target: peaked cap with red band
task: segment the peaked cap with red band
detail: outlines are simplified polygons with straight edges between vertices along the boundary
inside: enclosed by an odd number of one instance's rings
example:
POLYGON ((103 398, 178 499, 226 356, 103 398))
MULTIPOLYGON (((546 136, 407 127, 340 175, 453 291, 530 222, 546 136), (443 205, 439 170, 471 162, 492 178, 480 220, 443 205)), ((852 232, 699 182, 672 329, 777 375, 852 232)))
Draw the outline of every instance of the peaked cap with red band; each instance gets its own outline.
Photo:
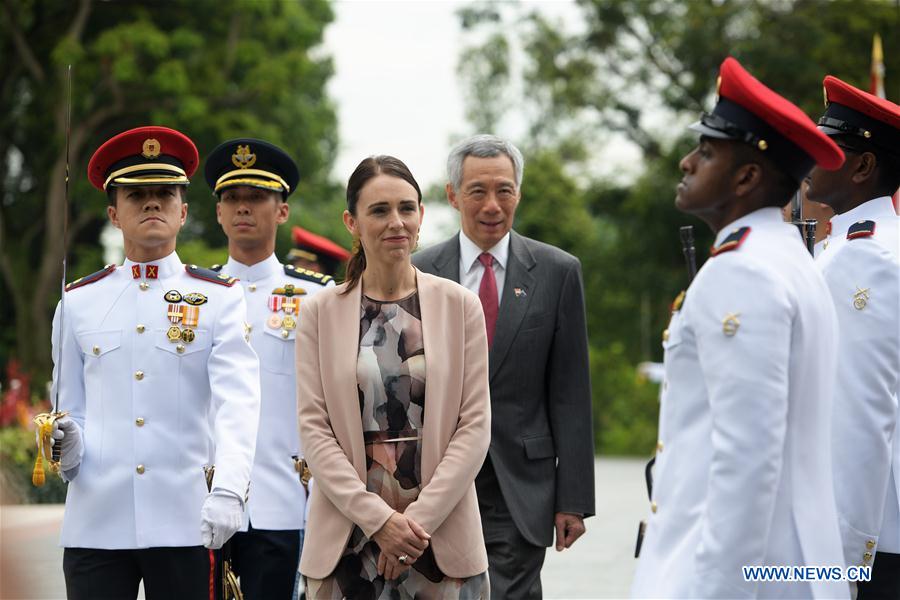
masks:
POLYGON ((100 146, 91 158, 88 167, 88 179, 98 190, 105 191, 108 186, 167 185, 188 185, 191 177, 199 165, 199 156, 196 146, 187 136, 173 129, 157 126, 147 126, 129 130, 115 136, 100 146))
POLYGON ((344 261, 350 259, 350 253, 344 248, 332 241, 322 236, 318 235, 295 225, 292 229, 292 235, 293 241, 297 249, 304 250, 316 255, 324 255, 340 261, 344 261))
POLYGON ((828 135, 852 135, 861 137, 900 156, 900 106, 889 101, 856 88, 829 74, 823 81, 825 96, 826 110, 819 122, 819 128, 828 135))
POLYGON ((827 170, 837 169, 843 164, 844 156, 839 147, 816 127, 815 123, 799 108, 761 83, 748 72, 733 57, 728 57, 721 63, 718 85, 718 101, 712 113, 704 113, 700 120, 689 128, 710 137, 740 141, 750 144, 769 157, 798 183, 803 180, 815 164, 827 170))

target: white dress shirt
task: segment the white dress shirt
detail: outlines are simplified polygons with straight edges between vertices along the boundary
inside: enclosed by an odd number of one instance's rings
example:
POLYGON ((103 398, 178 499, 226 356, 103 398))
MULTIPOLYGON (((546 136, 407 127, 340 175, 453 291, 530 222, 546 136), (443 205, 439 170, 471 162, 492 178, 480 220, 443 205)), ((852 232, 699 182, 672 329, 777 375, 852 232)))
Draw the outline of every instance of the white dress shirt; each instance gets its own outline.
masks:
POLYGON ((835 317, 824 282, 794 227, 783 222, 779 208, 765 208, 743 216, 717 234, 716 246, 739 227, 751 228, 740 247, 711 257, 701 268, 663 336, 665 379, 662 386, 658 446, 651 508, 631 595, 658 598, 848 598, 847 582, 745 582, 742 566, 793 565, 827 566, 843 564, 832 482, 830 433, 832 386, 827 374, 833 372, 835 359, 835 317))
POLYGON ((61 546, 103 549, 125 549, 201 545, 200 510, 208 491, 203 468, 211 462, 210 441, 216 441, 214 487, 226 490, 243 499, 248 489, 258 423, 260 399, 258 358, 244 337, 245 302, 241 290, 189 275, 175 252, 148 265, 128 261, 100 280, 66 291, 64 329, 61 337, 59 306, 53 324, 54 387, 59 386, 60 410, 67 411, 82 431, 84 443, 83 461, 69 483, 61 536, 61 546), (198 308, 196 317, 177 325, 194 333, 186 341, 169 339, 169 305, 198 308))
POLYGON ((900 554, 900 436, 898 432, 900 381, 900 221, 888 196, 871 200, 831 219, 830 242, 817 258, 830 292, 838 318, 839 338, 833 420, 835 492, 846 563, 852 565, 871 565, 876 550, 900 554), (875 221, 873 235, 847 240, 848 229, 857 222, 875 221))
MULTIPOLYGON (((286 328, 270 320, 274 315, 281 320, 285 312, 271 310, 267 303, 274 290, 293 284, 301 303, 325 287, 335 285, 330 278, 325 286, 313 277, 294 271, 296 276, 289 275, 273 253, 266 259, 249 267, 230 257, 220 272, 238 278, 246 299, 249 342, 259 356, 261 393, 260 423, 256 444, 256 453, 251 476, 251 489, 242 531, 246 531, 251 521, 254 529, 273 530, 304 529, 306 494, 295 468, 294 457, 303 457, 302 445, 299 438, 296 400, 295 351, 296 327, 286 328)), ((293 313, 294 318, 299 322, 299 314, 293 313)))
MULTIPOLYGON (((480 293, 479 289, 484 272, 484 265, 480 262, 479 257, 483 252, 473 241, 468 238, 464 232, 460 231, 459 237, 460 243, 460 284, 476 294, 480 293)), ((510 234, 509 232, 494 246, 487 251, 495 258, 492 265, 496 279, 498 298, 498 306, 503 296, 506 268, 509 254, 510 234)))

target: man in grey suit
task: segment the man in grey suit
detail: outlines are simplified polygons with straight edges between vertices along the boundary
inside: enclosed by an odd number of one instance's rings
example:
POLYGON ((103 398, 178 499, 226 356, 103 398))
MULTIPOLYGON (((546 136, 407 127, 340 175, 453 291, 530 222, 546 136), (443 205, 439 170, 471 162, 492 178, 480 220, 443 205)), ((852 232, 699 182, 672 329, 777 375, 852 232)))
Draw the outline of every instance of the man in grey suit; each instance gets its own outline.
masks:
POLYGON ((552 544, 555 528, 557 552, 569 547, 585 531, 583 519, 594 514, 593 445, 589 370, 582 275, 578 259, 552 246, 519 235, 511 229, 519 200, 524 161, 517 147, 495 136, 478 135, 461 142, 448 157, 447 200, 461 215, 461 232, 452 238, 413 255, 413 264, 423 271, 455 280, 481 296, 488 331, 492 417, 492 436, 488 458, 475 481, 490 566, 491 595, 495 598, 541 598, 540 572, 547 547, 552 544))

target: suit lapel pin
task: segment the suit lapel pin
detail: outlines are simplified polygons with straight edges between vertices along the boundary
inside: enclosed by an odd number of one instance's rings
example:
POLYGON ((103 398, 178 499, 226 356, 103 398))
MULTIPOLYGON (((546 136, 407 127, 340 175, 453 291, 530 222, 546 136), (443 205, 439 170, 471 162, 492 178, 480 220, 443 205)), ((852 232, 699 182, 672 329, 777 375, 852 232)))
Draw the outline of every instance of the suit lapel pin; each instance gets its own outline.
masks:
POLYGON ((857 287, 857 290, 854 295, 853 304, 854 308, 858 310, 862 310, 866 307, 869 296, 869 292, 870 288, 860 289, 862 288, 857 287))
POLYGON ((526 290, 523 288, 519 287, 515 287, 513 291, 516 298, 519 298, 527 296, 526 290))
POLYGON ((741 313, 728 313, 722 321, 722 329, 725 336, 732 337, 736 334, 740 326, 739 315, 741 313))

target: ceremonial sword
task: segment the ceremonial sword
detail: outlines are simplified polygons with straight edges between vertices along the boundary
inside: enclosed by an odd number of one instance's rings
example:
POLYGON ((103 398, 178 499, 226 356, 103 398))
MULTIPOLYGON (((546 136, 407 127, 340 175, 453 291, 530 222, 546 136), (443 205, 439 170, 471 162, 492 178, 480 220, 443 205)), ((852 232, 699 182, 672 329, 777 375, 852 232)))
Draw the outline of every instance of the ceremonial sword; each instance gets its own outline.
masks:
POLYGON ((70 165, 69 161, 71 112, 72 108, 72 65, 68 64, 67 70, 66 131, 65 160, 65 188, 64 205, 62 273, 61 282, 61 296, 59 306, 59 323, 57 340, 58 352, 56 363, 57 374, 54 395, 54 412, 37 414, 33 419, 36 429, 37 455, 32 476, 32 484, 39 487, 45 484, 45 474, 42 460, 47 460, 51 472, 58 473, 60 466, 60 443, 52 443, 53 424, 69 413, 59 411, 60 386, 63 370, 63 341, 64 337, 68 231, 70 165))

